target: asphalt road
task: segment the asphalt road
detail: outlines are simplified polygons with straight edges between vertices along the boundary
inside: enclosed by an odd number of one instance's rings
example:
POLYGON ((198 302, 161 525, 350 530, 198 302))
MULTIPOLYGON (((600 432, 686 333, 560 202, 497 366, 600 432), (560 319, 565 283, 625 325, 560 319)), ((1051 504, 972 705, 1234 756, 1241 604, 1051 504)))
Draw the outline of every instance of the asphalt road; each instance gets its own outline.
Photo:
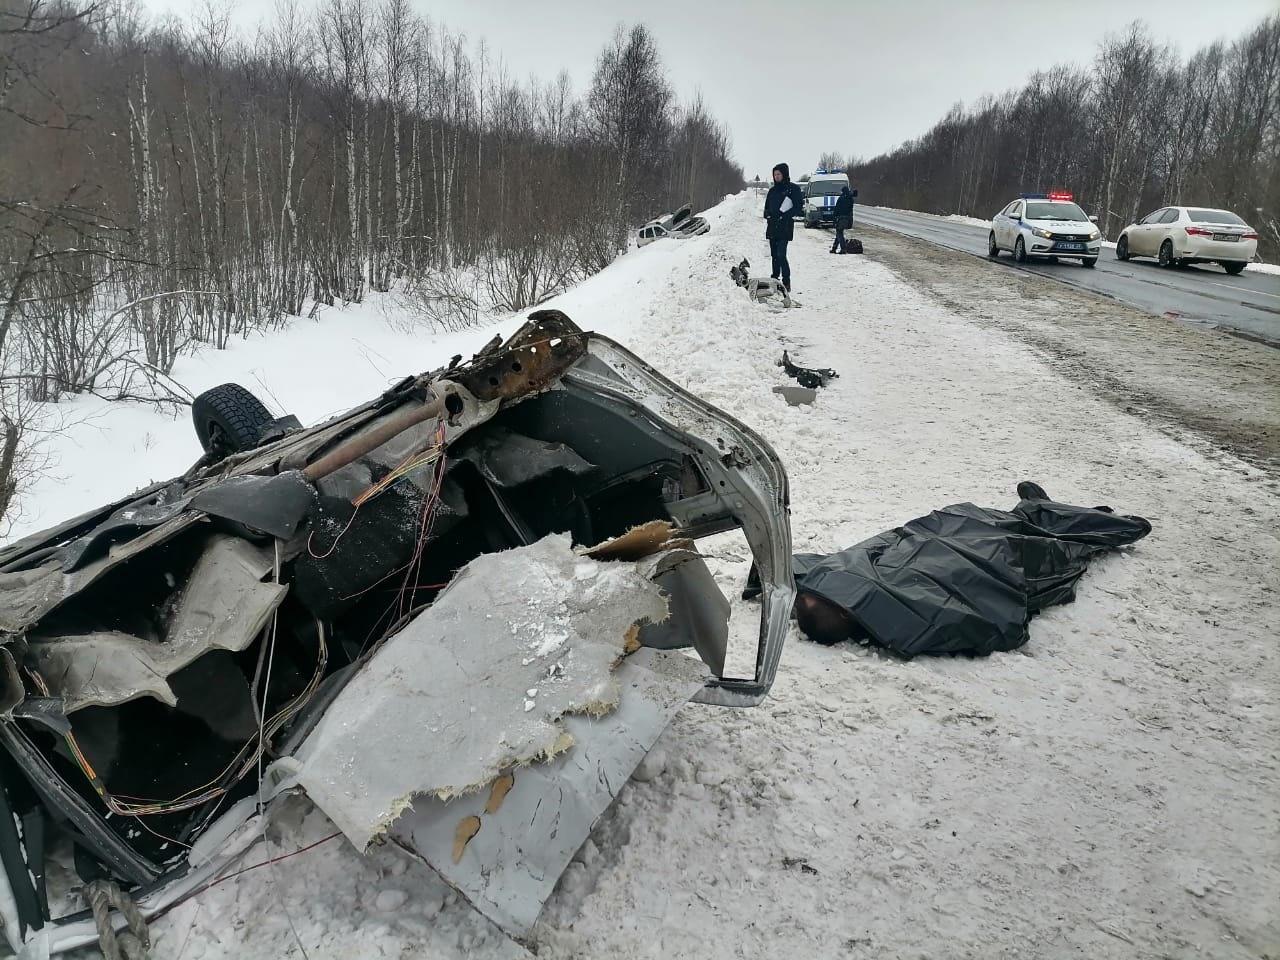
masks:
MULTIPOLYGON (((1233 278, 1216 265, 1200 265, 1177 269, 1163 269, 1153 260, 1117 261, 1113 250, 1105 248, 1094 269, 1083 268, 1077 261, 1044 262, 1016 265, 1009 254, 1001 254, 1000 263, 1014 269, 1021 269, 1098 293, 1152 313, 1191 322, 1217 325, 1280 346, 1280 276, 1247 271, 1233 278)), ((883 228, 986 258, 988 228, 926 215, 859 205, 855 209, 855 222, 883 228)))

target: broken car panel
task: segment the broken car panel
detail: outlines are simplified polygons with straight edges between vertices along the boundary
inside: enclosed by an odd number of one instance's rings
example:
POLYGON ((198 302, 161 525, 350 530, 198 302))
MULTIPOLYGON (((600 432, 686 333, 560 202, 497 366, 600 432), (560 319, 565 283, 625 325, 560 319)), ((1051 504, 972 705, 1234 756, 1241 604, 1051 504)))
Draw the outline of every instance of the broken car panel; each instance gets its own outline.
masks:
POLYGON ((232 867, 271 819, 271 798, 300 786, 360 845, 383 832, 446 874, 470 900, 515 936, 528 929, 564 865, 683 700, 743 706, 759 703, 772 685, 793 602, 786 474, 769 446, 750 429, 683 391, 613 341, 582 331, 558 311, 539 311, 505 344, 496 338, 469 362, 405 380, 367 404, 307 430, 274 421, 255 446, 211 449, 187 474, 0 550, 0 915, 9 944, 57 952, 95 941, 93 918, 45 887, 45 859, 55 840, 72 848, 80 880, 110 878, 129 891, 148 917, 173 905, 232 867), (723 676, 729 608, 695 546, 706 535, 741 528, 752 550, 764 597, 754 675, 723 676), (551 796, 566 804, 554 843, 539 853, 539 882, 521 878, 502 844, 518 827, 490 810, 490 833, 465 857, 446 864, 439 855, 488 782, 513 776, 512 812, 551 796), (506 672, 501 685, 442 697, 434 677, 471 666, 475 656, 506 672), (400 720, 403 737, 346 727, 354 703, 400 720), (473 752, 450 750, 423 731, 462 724, 473 752), (513 561, 542 574, 538 589, 502 572, 513 561), (611 775, 603 788, 577 777, 585 760, 611 775), (582 624, 571 613, 586 596, 597 601, 582 624), (479 603, 492 615, 482 623, 461 613, 479 603), (344 761, 357 757, 370 766, 354 775, 344 761), (497 731, 475 715, 510 719, 497 731), (349 799, 354 785, 369 804, 349 799))

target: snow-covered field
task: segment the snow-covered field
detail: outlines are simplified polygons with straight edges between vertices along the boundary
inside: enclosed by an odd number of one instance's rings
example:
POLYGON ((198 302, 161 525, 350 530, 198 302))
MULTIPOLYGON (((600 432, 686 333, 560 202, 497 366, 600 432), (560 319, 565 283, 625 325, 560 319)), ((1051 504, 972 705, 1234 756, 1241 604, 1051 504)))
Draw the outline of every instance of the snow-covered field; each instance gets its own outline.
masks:
MULTIPOLYGON (((772 700, 749 712, 688 705, 570 868, 534 936, 538 958, 929 957, 1266 957, 1280 945, 1280 825, 1276 645, 1280 609, 1280 494, 1274 480, 1225 456, 1210 457, 1052 372, 1027 345, 963 319, 866 258, 827 255, 828 235, 799 230, 791 251, 799 310, 752 305, 727 276, 740 257, 768 266, 756 196, 745 195, 710 211, 711 234, 639 249, 553 303, 581 324, 619 339, 678 382, 752 425, 773 443, 790 471, 796 549, 840 548, 949 502, 1009 507, 1018 480, 1035 479, 1058 499, 1147 515, 1156 530, 1132 550, 1097 562, 1083 580, 1078 602, 1040 616, 1025 649, 984 659, 895 661, 854 645, 824 649, 791 635, 772 700), (773 391, 784 346, 799 362, 834 367, 841 373, 812 408, 790 408, 773 391)), ((363 858, 337 839, 213 887, 154 925, 156 958, 500 958, 529 956, 460 902, 426 868, 384 848, 363 858)), ((184 360, 175 374, 194 390, 235 378, 307 422, 365 399, 392 381, 481 346, 496 328, 445 337, 395 331, 376 302, 296 324, 290 331, 184 360)), ((77 424, 57 446, 59 478, 30 498, 25 529, 35 529, 189 465, 199 451, 187 421, 84 400, 69 407, 77 424)), ((757 608, 738 599, 750 556, 741 539, 725 535, 702 545, 734 608, 735 636, 750 634, 757 608)), ((324 817, 295 800, 245 865, 284 856, 334 833, 324 817)))

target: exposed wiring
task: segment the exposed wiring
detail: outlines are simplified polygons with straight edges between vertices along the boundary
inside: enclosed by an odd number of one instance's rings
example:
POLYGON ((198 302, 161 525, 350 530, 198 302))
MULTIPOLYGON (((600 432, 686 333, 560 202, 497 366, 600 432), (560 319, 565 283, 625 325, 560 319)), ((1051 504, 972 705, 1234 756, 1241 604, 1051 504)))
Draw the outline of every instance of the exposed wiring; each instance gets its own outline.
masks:
POLYGON ((188 896, 156 912, 151 918, 152 924, 166 915, 178 906, 193 899, 214 887, 257 869, 279 863, 309 851, 342 836, 341 832, 337 831, 294 851, 257 863, 228 874, 216 878, 191 892, 188 896))
MULTIPOLYGON (((174 798, 162 801, 134 797, 110 792, 80 747, 73 732, 65 736, 68 748, 100 799, 111 812, 124 817, 137 817, 178 813, 204 804, 225 794, 228 788, 224 784, 238 782, 254 768, 270 740, 314 695, 323 680, 328 661, 328 645, 323 624, 317 621, 318 654, 316 667, 307 687, 260 727, 260 736, 244 745, 219 776, 174 798)), ((39 673, 29 668, 27 672, 44 697, 50 695, 48 685, 39 673)))
POLYGON ((446 464, 446 458, 444 454, 445 422, 442 418, 437 421, 436 434, 438 453, 431 489, 423 501, 414 552, 396 603, 398 612, 401 617, 413 606, 413 597, 420 588, 421 563, 435 520, 442 490, 446 464), (414 584, 410 590, 410 578, 414 584))
MULTIPOLYGON (((198 807, 224 796, 231 785, 239 782, 257 766, 260 796, 263 773, 262 761, 271 738, 311 700, 323 681, 328 661, 328 645, 323 623, 317 621, 318 654, 315 672, 304 689, 268 720, 264 707, 272 673, 278 625, 278 611, 274 611, 266 630, 253 683, 253 705, 258 726, 257 736, 242 746, 221 773, 211 781, 168 800, 154 800, 110 792, 71 731, 64 738, 73 758, 106 808, 116 815, 133 818, 177 813, 198 807), (265 656, 261 705, 257 694, 265 656)), ((413 612, 422 608, 413 599, 421 590, 442 588, 445 584, 421 584, 422 562, 438 511, 446 468, 446 424, 442 417, 436 423, 431 445, 410 455, 378 481, 352 499, 354 511, 325 553, 318 554, 311 548, 315 530, 308 536, 307 551, 314 559, 324 559, 333 554, 343 536, 351 528, 361 507, 422 468, 434 465, 430 486, 423 498, 414 550, 408 563, 384 577, 383 581, 403 571, 404 579, 384 617, 399 613, 381 634, 382 638, 402 625, 413 612)), ((47 683, 35 668, 25 670, 44 697, 51 694, 47 683)), ((277 542, 274 569, 276 583, 280 580, 279 546, 277 542)), ((184 845, 143 826, 160 839, 184 845)))
POLYGON ((440 420, 435 435, 435 444, 425 449, 412 453, 380 480, 368 487, 351 500, 355 510, 324 553, 317 553, 313 547, 314 530, 307 536, 307 553, 314 559, 324 560, 332 555, 340 542, 352 526, 361 507, 384 492, 408 477, 413 472, 442 458, 444 437, 443 420, 440 420))
POLYGON ((312 542, 316 532, 314 528, 308 535, 307 544, 307 552, 312 558, 321 560, 326 559, 333 554, 340 542, 352 525, 359 510, 358 505, 350 517, 324 553, 318 554, 313 549, 312 542))
MULTIPOLYGON (((279 609, 278 604, 272 611, 267 648, 267 658, 265 678, 263 684, 263 704, 266 700, 266 694, 270 687, 278 627, 278 619, 279 609)), ((265 743, 265 711, 259 708, 257 701, 257 676, 255 672, 255 684, 252 692, 255 711, 258 716, 258 741, 260 745, 265 743)), ((257 754, 257 779, 258 783, 257 800, 257 810, 260 815, 262 811, 261 788, 264 774, 263 765, 264 750, 258 749, 257 754)), ((280 540, 275 538, 273 571, 275 584, 279 585, 281 568, 280 557, 280 540)), ((258 665, 261 666, 261 656, 258 665)))
POLYGON ((355 497, 351 502, 358 508, 383 492, 409 476, 412 472, 436 461, 442 452, 442 447, 438 444, 423 451, 412 454, 380 480, 355 497))

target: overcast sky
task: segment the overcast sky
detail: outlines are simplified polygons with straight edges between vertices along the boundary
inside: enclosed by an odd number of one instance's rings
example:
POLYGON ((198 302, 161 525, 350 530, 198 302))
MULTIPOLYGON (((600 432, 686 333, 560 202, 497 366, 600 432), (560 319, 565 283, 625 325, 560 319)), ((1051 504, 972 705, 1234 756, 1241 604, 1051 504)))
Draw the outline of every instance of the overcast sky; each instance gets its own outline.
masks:
MULTIPOLYGON (((1010 0, 794 0, 727 2, 709 0, 414 0, 417 9, 474 41, 483 37, 515 76, 536 75, 548 80, 565 68, 580 91, 588 84, 597 52, 619 22, 645 21, 657 38, 671 83, 685 99, 700 89, 713 113, 729 127, 736 157, 749 179, 785 159, 797 173, 812 168, 824 150, 869 157, 923 132, 955 102, 1019 86, 1029 72, 1064 61, 1089 62, 1099 39, 1140 17, 1157 35, 1187 53, 1217 38, 1234 39, 1266 15, 1280 11, 1280 0, 1075 0, 1060 4, 1010 0)), ((249 30, 274 9, 274 0, 234 0, 235 21, 249 30)), ((187 16, 205 0, 143 0, 151 10, 187 16)))

